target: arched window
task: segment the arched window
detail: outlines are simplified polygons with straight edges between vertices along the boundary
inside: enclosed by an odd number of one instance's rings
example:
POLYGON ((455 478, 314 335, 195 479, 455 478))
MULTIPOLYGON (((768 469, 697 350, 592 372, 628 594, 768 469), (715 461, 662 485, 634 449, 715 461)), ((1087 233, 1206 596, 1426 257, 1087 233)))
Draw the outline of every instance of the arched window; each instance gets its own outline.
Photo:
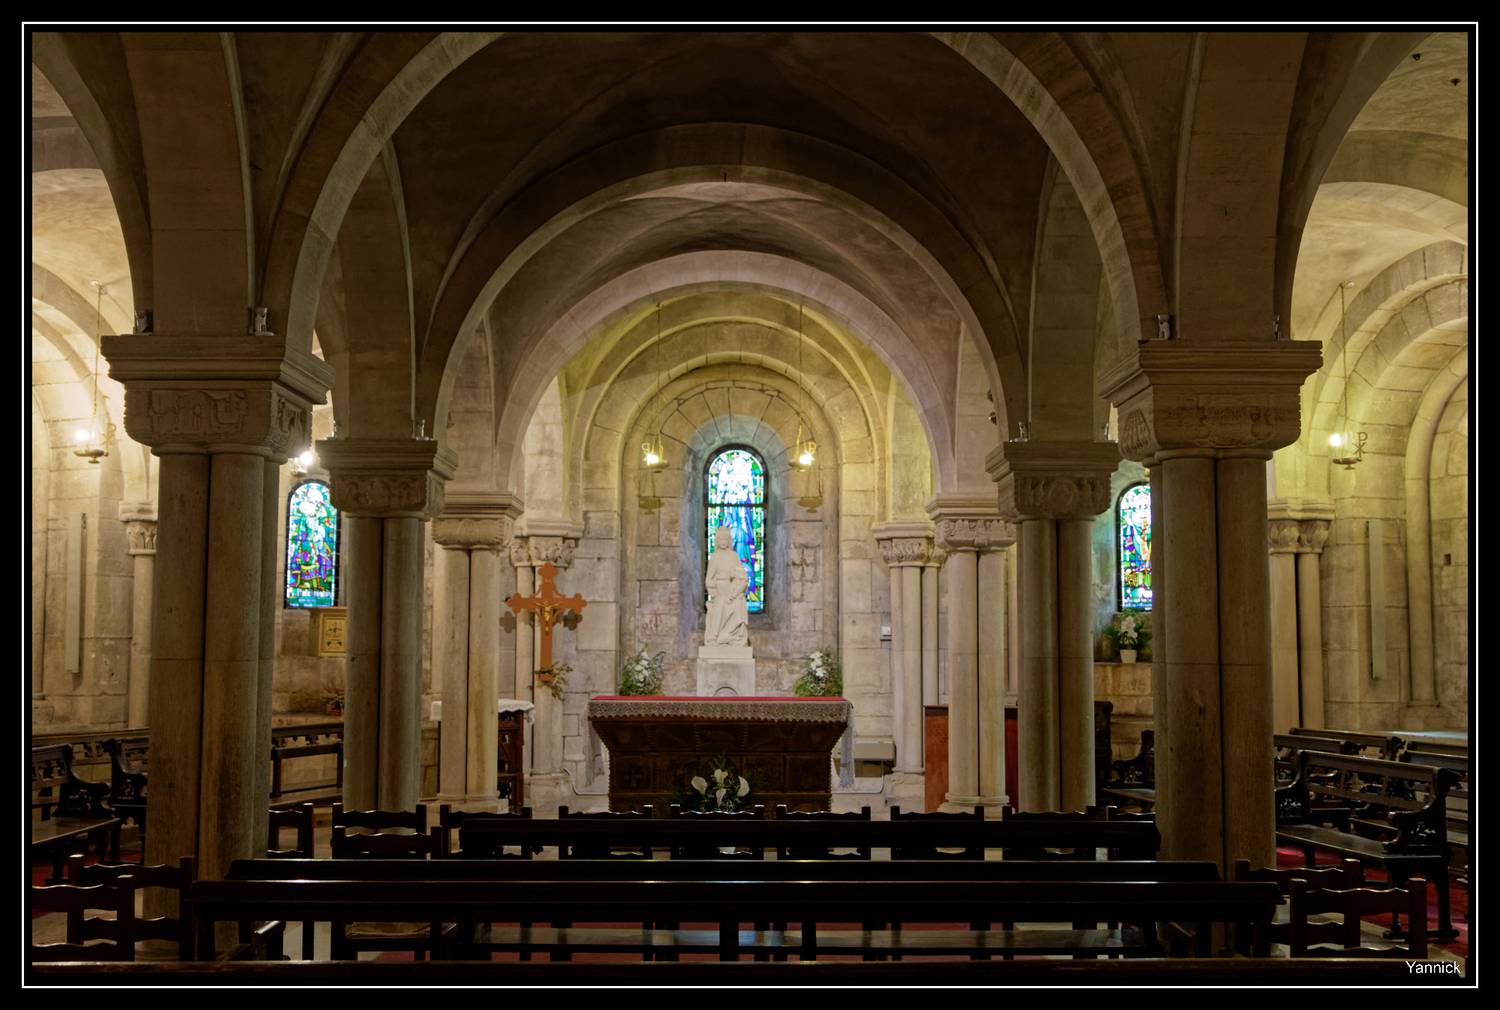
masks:
POLYGON ((1139 483, 1127 488, 1120 496, 1116 511, 1118 528, 1119 568, 1119 601, 1121 610, 1152 610, 1151 549, 1151 499, 1149 483, 1139 483))
POLYGON ((766 482, 764 465, 756 454, 745 448, 727 448, 711 457, 705 470, 706 534, 705 562, 715 549, 714 530, 721 525, 733 529, 734 547, 748 574, 747 608, 750 613, 762 612, 765 607, 765 520, 766 482))
POLYGON ((332 503, 329 485, 321 481, 309 480, 295 486, 288 498, 285 603, 287 607, 330 607, 337 604, 337 589, 339 533, 339 515, 332 503))

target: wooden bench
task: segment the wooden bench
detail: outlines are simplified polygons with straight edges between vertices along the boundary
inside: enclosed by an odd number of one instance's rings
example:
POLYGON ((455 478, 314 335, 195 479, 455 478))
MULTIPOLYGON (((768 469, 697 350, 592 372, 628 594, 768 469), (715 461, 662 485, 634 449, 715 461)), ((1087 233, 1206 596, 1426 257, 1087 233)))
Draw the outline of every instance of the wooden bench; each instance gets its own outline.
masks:
POLYGON ((109 807, 122 821, 135 820, 143 840, 146 832, 148 736, 143 735, 109 738, 103 745, 110 758, 111 771, 109 807))
POLYGON ((1134 758, 1111 762, 1111 779, 1100 792, 1100 802, 1110 799, 1119 800, 1121 806, 1128 809, 1148 810, 1155 806, 1154 753, 1154 729, 1142 730, 1138 753, 1134 758))
POLYGON ((1447 769, 1459 778, 1450 788, 1445 798, 1445 807, 1447 818, 1447 841, 1456 858, 1458 870, 1455 880, 1467 890, 1469 883, 1470 850, 1469 839, 1469 822, 1470 802, 1469 775, 1471 764, 1467 753, 1455 753, 1459 748, 1444 750, 1428 750, 1426 743, 1420 749, 1413 744, 1404 749, 1399 760, 1412 764, 1437 769, 1447 769))
POLYGON ((1154 824, 1146 821, 1107 820, 1082 822, 957 818, 945 821, 877 820, 669 820, 642 818, 544 820, 477 818, 466 821, 459 829, 461 851, 480 859, 504 846, 530 849, 584 846, 596 852, 599 846, 701 851, 731 848, 772 850, 784 848, 803 850, 836 848, 926 851, 942 848, 967 850, 982 859, 986 848, 1016 853, 1041 849, 1109 850, 1120 858, 1153 859, 1159 850, 1160 836, 1154 824))
MULTIPOLYGON (((718 923, 716 949, 720 960, 737 960, 749 940, 756 950, 777 949, 810 961, 823 951, 818 924, 876 921, 912 923, 995 922, 1063 923, 1112 922, 1141 926, 1138 938, 1121 930, 1082 929, 1067 950, 1073 953, 1154 950, 1156 922, 1194 923, 1197 951, 1211 954, 1212 923, 1269 922, 1281 897, 1272 883, 994 880, 884 881, 872 888, 867 880, 727 880, 499 881, 409 880, 200 881, 189 898, 199 930, 199 955, 213 951, 214 922, 277 919, 340 921, 365 918, 396 922, 455 922, 459 927, 450 955, 461 958, 486 950, 564 943, 557 934, 477 934, 480 922, 554 921, 652 924, 661 921, 718 923), (802 922, 801 930, 741 931, 742 922, 802 922)), ((1024 952, 1060 949, 1060 930, 1045 930, 1033 949, 1024 931, 980 929, 949 930, 942 949, 959 953, 1024 952)), ((640 928, 616 930, 612 937, 591 929, 582 941, 597 946, 660 954, 705 949, 701 936, 642 939, 640 928)), ((859 951, 893 953, 905 950, 903 933, 889 930, 835 931, 830 940, 833 950, 851 950, 853 932, 859 933, 859 951)))
POLYGON ((342 739, 343 722, 338 721, 278 727, 272 730, 270 804, 273 809, 292 807, 304 802, 311 802, 318 806, 329 805, 342 799, 343 748, 342 739), (334 755, 335 775, 331 781, 323 781, 286 788, 283 765, 288 761, 327 755, 334 755))
POLYGON ((1331 729, 1315 729, 1303 727, 1293 727, 1288 735, 1309 738, 1330 740, 1349 745, 1355 749, 1351 753, 1387 760, 1395 760, 1404 742, 1400 737, 1390 734, 1331 729))
POLYGON ((75 848, 92 842, 101 859, 119 863, 121 820, 110 813, 104 804, 109 791, 108 784, 83 782, 71 769, 72 749, 69 744, 56 744, 31 750, 30 775, 31 806, 41 817, 30 822, 32 852, 50 852, 53 863, 53 873, 48 883, 62 883, 65 859, 75 848))
POLYGON ((1420 873, 1438 887, 1438 926, 1430 935, 1449 938, 1457 935, 1451 924, 1447 865, 1450 859, 1444 799, 1455 778, 1453 772, 1400 762, 1303 751, 1298 755, 1298 771, 1293 783, 1276 790, 1277 842, 1302 847, 1307 865, 1315 865, 1315 852, 1322 850, 1385 868, 1393 887, 1420 873), (1355 819, 1387 828, 1391 837, 1373 838, 1355 834, 1348 825, 1355 819), (1318 801, 1341 806, 1319 811, 1318 801))

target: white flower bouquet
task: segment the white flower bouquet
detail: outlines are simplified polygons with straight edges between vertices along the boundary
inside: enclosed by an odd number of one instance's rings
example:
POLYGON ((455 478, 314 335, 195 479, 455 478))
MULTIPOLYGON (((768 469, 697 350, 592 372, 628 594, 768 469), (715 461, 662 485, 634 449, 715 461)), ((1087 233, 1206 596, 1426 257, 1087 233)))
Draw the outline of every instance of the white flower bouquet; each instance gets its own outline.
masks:
POLYGON ((652 656, 643 647, 639 652, 627 658, 622 671, 619 690, 620 695, 635 696, 661 695, 663 681, 664 651, 652 656))
POLYGON ((793 688, 794 695, 804 697, 837 697, 843 693, 842 669, 836 654, 831 648, 825 647, 814 651, 805 658, 802 673, 793 688))

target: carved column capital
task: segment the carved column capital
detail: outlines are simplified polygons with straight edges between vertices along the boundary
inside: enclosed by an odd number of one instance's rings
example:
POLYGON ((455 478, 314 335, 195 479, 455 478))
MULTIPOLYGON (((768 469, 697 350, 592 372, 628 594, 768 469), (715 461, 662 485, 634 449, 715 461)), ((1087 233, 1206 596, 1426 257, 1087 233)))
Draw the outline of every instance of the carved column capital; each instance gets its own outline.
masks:
POLYGON ((505 550, 511 544, 514 524, 522 506, 518 498, 509 494, 493 494, 487 495, 450 491, 445 494, 444 512, 433 519, 433 539, 440 546, 451 549, 505 550))
POLYGON ((1268 518, 1271 531, 1270 539, 1272 554, 1290 550, 1300 553, 1321 553, 1327 541, 1331 522, 1334 517, 1334 509, 1331 502, 1319 501, 1273 499, 1268 505, 1268 518))
POLYGON ((134 519, 125 521, 129 556, 156 554, 157 524, 155 519, 134 519))
POLYGON ((1102 391, 1120 410, 1120 451, 1129 459, 1147 463, 1164 455, 1193 452, 1265 454, 1295 442, 1300 433, 1300 392, 1305 379, 1321 366, 1321 346, 1314 341, 1282 341, 1248 345, 1204 344, 1154 340, 1138 345, 1135 355, 1122 360, 1101 378, 1102 391))
POLYGON ((310 445, 310 409, 322 401, 333 380, 332 368, 309 354, 286 347, 280 338, 268 334, 256 336, 238 335, 223 337, 153 335, 103 336, 102 352, 110 364, 110 375, 125 386, 125 426, 128 434, 160 455, 169 453, 251 452, 280 462, 310 445))
POLYGON ((444 509, 444 487, 456 470, 456 455, 433 440, 403 439, 324 439, 317 443, 318 457, 329 472, 333 503, 339 510, 355 515, 375 517, 413 517, 426 520, 444 509))
POLYGON ((1295 553, 1302 549, 1299 542, 1300 536, 1300 525, 1297 521, 1288 519, 1273 519, 1269 521, 1268 532, 1269 548, 1271 554, 1290 553, 1295 553))
POLYGON ((932 526, 927 521, 914 522, 890 522, 878 524, 872 531, 887 567, 921 566, 929 563, 932 551, 932 526))
POLYGON ((1119 451, 1114 442, 1028 441, 1003 443, 987 457, 987 470, 998 485, 1001 513, 1012 519, 1032 518, 1071 519, 1090 518, 1109 510, 1111 504, 1110 479, 1119 462, 1119 451))

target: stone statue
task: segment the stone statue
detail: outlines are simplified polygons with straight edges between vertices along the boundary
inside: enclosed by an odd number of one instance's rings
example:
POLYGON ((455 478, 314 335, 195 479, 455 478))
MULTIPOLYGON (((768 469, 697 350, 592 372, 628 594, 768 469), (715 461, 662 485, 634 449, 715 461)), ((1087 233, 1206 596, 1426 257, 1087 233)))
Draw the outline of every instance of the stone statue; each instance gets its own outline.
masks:
POLYGON ((733 546, 733 532, 730 527, 721 526, 715 529, 715 550, 710 558, 705 579, 705 586, 710 597, 707 607, 704 644, 708 646, 748 646, 748 614, 746 596, 748 576, 733 546))

